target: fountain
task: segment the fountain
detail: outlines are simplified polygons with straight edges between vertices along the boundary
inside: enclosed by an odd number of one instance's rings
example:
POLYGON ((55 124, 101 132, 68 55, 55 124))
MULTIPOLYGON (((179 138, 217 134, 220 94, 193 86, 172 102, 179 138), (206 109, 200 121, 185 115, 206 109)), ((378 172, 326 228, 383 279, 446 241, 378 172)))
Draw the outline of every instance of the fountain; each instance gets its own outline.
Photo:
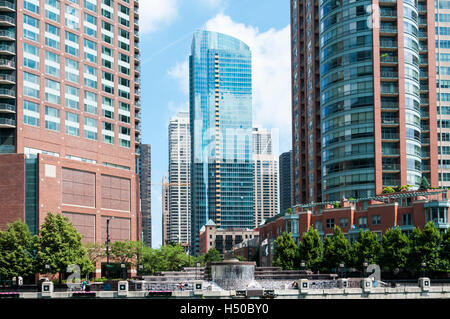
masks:
POLYGON ((210 278, 213 283, 225 290, 242 290, 247 289, 250 285, 255 286, 259 285, 254 281, 254 277, 256 264, 255 262, 246 262, 240 261, 236 259, 230 259, 219 262, 215 262, 208 265, 210 273, 210 278))

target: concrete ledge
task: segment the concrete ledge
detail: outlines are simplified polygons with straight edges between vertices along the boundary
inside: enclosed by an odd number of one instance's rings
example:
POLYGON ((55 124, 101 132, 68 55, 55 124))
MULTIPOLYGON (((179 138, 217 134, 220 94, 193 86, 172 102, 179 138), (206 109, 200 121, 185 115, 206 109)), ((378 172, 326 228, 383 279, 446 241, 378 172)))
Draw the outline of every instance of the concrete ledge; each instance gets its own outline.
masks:
POLYGON ((231 297, 231 292, 229 291, 210 291, 206 290, 204 291, 203 292, 203 296, 206 297, 210 297, 214 298, 221 297, 231 297))
POLYGON ((195 294, 194 293, 193 291, 173 291, 172 294, 173 297, 178 298, 186 298, 191 297, 195 294))
POLYGON ((114 298, 117 293, 118 292, 112 291, 100 291, 98 292, 97 293, 97 298, 114 298))
POLYGON ((361 295, 363 292, 361 288, 345 288, 344 290, 344 294, 357 294, 361 295))

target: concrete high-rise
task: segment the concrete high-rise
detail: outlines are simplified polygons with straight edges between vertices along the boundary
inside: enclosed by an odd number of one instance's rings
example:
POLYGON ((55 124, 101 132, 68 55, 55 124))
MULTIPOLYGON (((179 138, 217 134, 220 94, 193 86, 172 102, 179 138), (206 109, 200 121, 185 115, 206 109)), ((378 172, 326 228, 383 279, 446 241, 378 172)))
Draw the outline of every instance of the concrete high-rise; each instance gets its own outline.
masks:
POLYGON ((169 142, 169 171, 168 175, 169 181, 168 191, 169 201, 169 210, 167 240, 174 243, 179 243, 186 247, 189 247, 190 239, 190 222, 191 218, 190 213, 190 172, 191 150, 190 135, 189 112, 180 112, 175 116, 170 119, 168 130, 169 142))
POLYGON ((139 179, 136 170, 136 159, 139 155, 140 131, 140 106, 138 1, 101 1, 93 0, 75 1, 26 0, 22 1, 1 1, 0 6, 0 135, 0 196, 2 203, 0 210, 0 227, 19 218, 25 221, 33 233, 37 233, 48 212, 60 213, 68 217, 83 236, 83 241, 104 243, 106 239, 106 225, 109 218, 110 240, 138 240, 140 236, 139 179))
POLYGON ((142 240, 146 246, 151 247, 152 245, 152 226, 151 219, 152 215, 151 210, 151 189, 152 185, 151 180, 151 146, 147 144, 141 144, 140 146, 141 154, 138 160, 139 169, 140 187, 141 208, 142 224, 142 240))
POLYGON ((291 185, 292 171, 292 151, 287 152, 283 153, 279 156, 279 180, 280 212, 283 213, 287 211, 288 209, 292 207, 292 189, 291 185))
POLYGON ((270 130, 264 129, 260 126, 254 126, 253 131, 253 149, 254 171, 254 187, 255 227, 257 227, 265 220, 272 217, 278 213, 278 157, 274 154, 275 142, 270 130))
POLYGON ((196 31, 193 37, 190 61, 190 112, 191 146, 191 244, 194 255, 199 253, 199 234, 201 227, 211 219, 219 228, 253 228, 254 224, 254 179, 252 152, 252 96, 251 53, 249 47, 240 40, 223 34, 206 31, 196 31))
POLYGON ((315 199, 310 185, 321 184, 321 200, 339 200, 345 197, 369 197, 381 193, 384 187, 410 184, 417 189, 425 176, 433 187, 438 185, 437 162, 436 93, 435 44, 434 1, 323 1, 315 6, 309 1, 291 0, 292 18, 293 112, 294 204, 301 204, 315 199), (309 170, 317 168, 321 175, 313 174, 309 170), (310 148, 311 142, 321 148, 310 148), (317 29, 319 22, 321 27, 317 38, 317 29), (315 94, 318 87, 321 95, 315 94), (321 109, 316 108, 319 100, 321 109), (316 34, 312 39, 308 34, 316 34))

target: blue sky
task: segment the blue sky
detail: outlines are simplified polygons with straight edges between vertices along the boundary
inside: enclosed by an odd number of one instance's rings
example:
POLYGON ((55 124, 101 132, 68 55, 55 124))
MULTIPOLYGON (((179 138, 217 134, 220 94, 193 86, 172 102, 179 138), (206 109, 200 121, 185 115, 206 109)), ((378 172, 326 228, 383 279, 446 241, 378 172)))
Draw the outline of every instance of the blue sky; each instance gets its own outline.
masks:
POLYGON ((188 60, 193 32, 197 29, 203 29, 225 33, 234 36, 247 43, 252 51, 253 75, 253 114, 254 124, 260 124, 264 127, 279 130, 279 152, 289 151, 291 147, 291 124, 290 111, 291 107, 290 88, 290 42, 289 15, 290 7, 289 0, 141 0, 140 7, 141 96, 142 100, 142 142, 152 146, 152 246, 157 249, 161 244, 162 223, 161 182, 167 172, 168 164, 168 120, 179 111, 188 111, 188 60))

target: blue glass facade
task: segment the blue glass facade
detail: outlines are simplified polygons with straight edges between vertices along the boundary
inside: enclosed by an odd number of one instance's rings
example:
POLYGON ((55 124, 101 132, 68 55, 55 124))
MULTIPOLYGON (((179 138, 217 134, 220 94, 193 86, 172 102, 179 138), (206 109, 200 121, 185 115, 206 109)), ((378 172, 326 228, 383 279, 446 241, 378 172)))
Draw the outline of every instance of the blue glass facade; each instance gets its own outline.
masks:
POLYGON ((251 54, 249 47, 241 41, 223 34, 206 31, 196 31, 193 38, 190 60, 190 106, 191 140, 191 240, 193 254, 199 254, 199 230, 211 218, 220 228, 254 228, 253 188, 254 178, 252 158, 252 99, 251 54))

